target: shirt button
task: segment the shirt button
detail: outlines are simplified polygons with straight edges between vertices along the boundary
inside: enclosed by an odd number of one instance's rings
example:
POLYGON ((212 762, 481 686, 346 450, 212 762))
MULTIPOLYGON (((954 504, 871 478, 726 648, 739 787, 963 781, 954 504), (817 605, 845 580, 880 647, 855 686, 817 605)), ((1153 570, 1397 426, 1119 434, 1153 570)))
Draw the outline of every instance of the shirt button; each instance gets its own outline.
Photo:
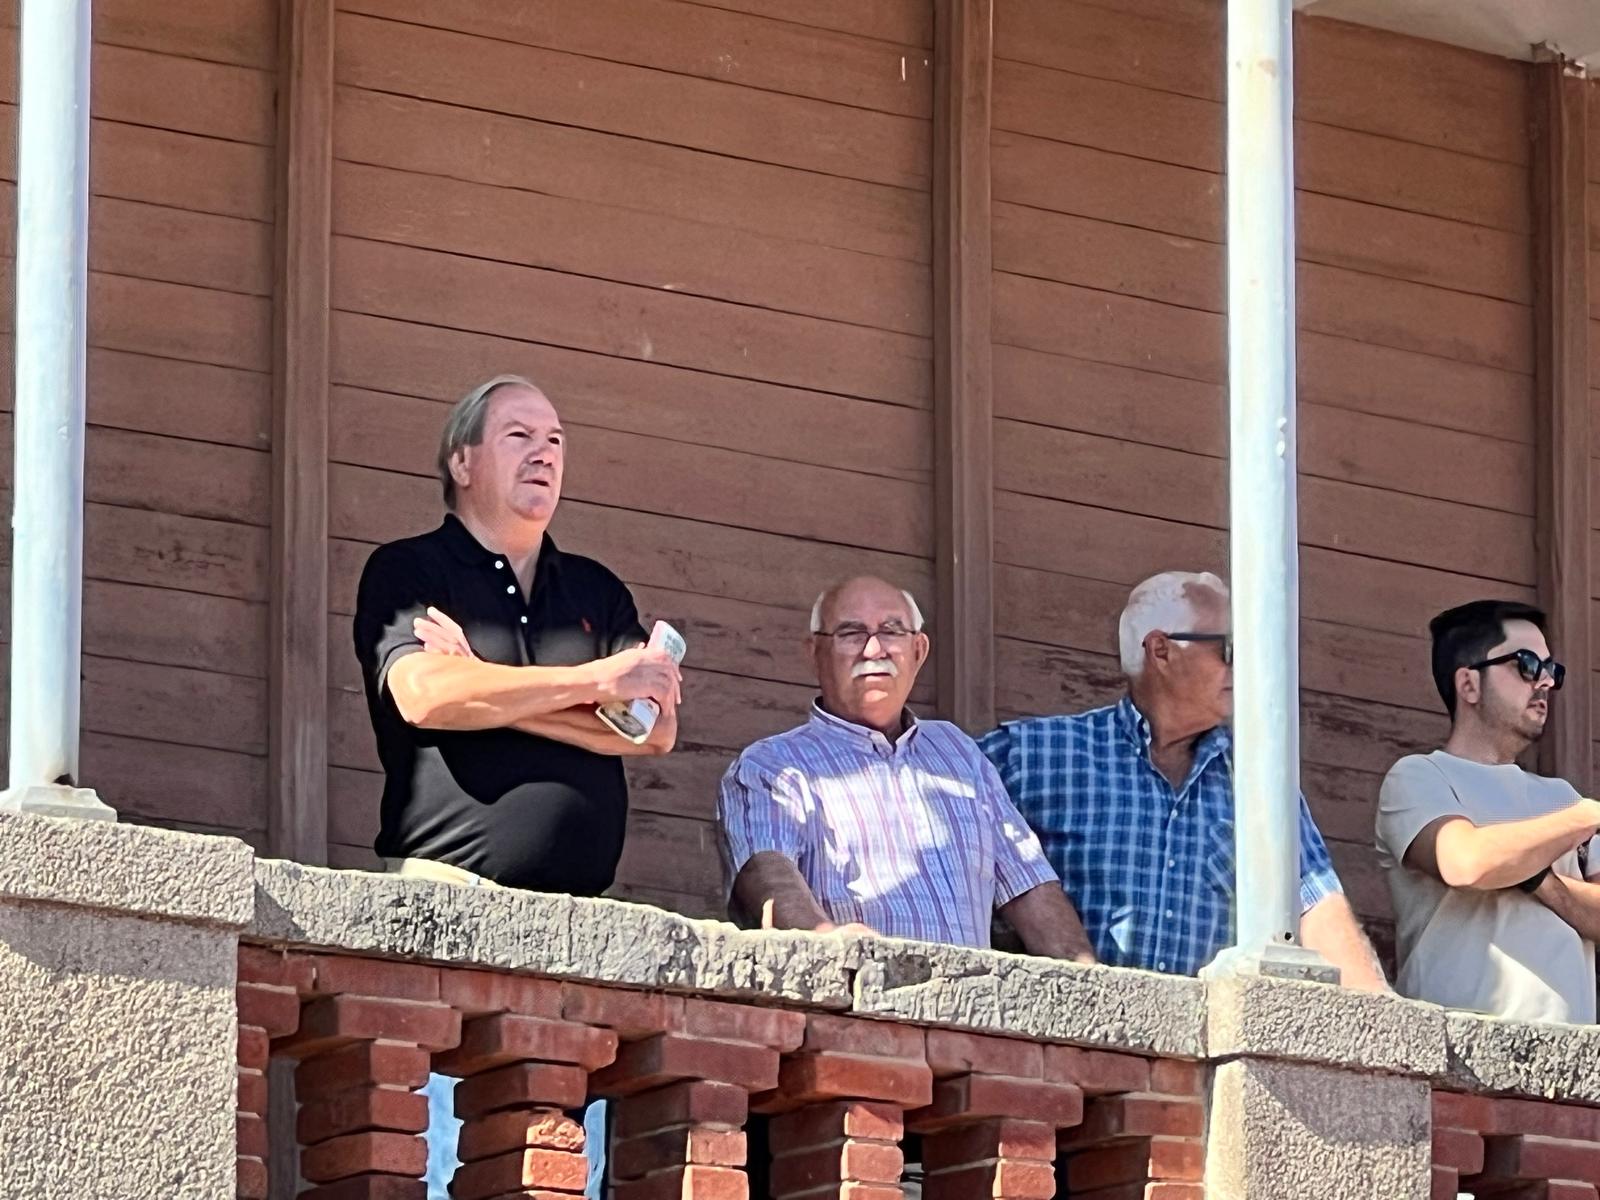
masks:
POLYGON ((1164 972, 1167 968, 1167 963, 1164 961, 1162 961, 1157 963, 1157 969, 1164 972))
POLYGON ((520 617, 520 622, 524 625, 528 623, 528 618, 524 615, 520 617))
POLYGON ((514 594, 516 590, 514 585, 510 585, 512 586, 508 586, 506 590, 508 594, 514 594))
POLYGON ((1165 913, 1165 917, 1170 920, 1174 918, 1174 910, 1168 909, 1165 913))
POLYGON ((494 563, 495 569, 503 569, 505 563, 501 560, 497 559, 494 563))

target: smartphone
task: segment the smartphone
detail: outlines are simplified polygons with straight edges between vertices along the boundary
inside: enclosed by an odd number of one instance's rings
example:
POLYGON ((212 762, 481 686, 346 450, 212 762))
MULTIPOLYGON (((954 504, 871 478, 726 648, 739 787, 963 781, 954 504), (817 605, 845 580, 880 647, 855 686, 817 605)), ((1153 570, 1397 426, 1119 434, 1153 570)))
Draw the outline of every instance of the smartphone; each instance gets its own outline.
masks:
MULTIPOLYGON (((640 698, 629 701, 617 701, 599 707, 596 712, 600 719, 617 734, 633 744, 639 744, 645 741, 652 731, 659 712, 659 706, 651 699, 640 698)), ((664 649, 675 663, 682 663, 686 650, 686 644, 681 634, 666 622, 658 620, 654 623, 647 646, 653 649, 664 649)))

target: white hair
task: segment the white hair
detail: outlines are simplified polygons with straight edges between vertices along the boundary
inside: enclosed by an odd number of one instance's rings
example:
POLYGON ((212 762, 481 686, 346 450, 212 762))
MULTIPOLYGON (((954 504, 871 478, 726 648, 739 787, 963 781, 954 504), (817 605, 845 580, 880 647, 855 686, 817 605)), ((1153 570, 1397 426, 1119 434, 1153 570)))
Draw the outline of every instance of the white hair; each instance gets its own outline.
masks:
POLYGON ((1204 588, 1225 597, 1229 594, 1227 585, 1214 573, 1172 571, 1155 575, 1138 584, 1132 591, 1119 619, 1119 648, 1122 671, 1130 679, 1138 678, 1145 665, 1144 639, 1152 632, 1188 632, 1197 614, 1188 592, 1192 588, 1204 588))
MULTIPOLYGON (((813 634, 822 632, 822 611, 825 601, 833 592, 837 591, 840 585, 835 585, 818 594, 812 606, 809 629, 813 634)), ((913 632, 922 632, 924 625, 924 619, 916 600, 908 590, 899 589, 901 595, 904 599, 908 608, 913 632)))

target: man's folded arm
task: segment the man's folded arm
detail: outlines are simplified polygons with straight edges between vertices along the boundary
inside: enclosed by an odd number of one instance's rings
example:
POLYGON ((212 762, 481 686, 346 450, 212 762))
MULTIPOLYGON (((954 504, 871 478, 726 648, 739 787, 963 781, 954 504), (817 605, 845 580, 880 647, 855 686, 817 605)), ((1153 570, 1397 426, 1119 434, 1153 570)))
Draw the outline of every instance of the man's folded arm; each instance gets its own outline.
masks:
POLYGON ((1406 865, 1431 874, 1449 886, 1494 891, 1523 882, 1592 837, 1600 826, 1600 802, 1581 798, 1565 808, 1538 817, 1479 826, 1460 814, 1437 818, 1422 829, 1407 848, 1403 860, 1406 865))
POLYGON ((600 721, 592 705, 582 705, 554 712, 525 718, 513 723, 511 728, 600 754, 630 757, 663 755, 671 751, 675 743, 677 728, 676 708, 669 705, 661 711, 649 737, 642 743, 629 742, 600 721))
POLYGON ((418 728, 449 730, 478 730, 515 726, 522 721, 546 716, 601 700, 601 675, 593 663, 570 667, 512 666, 472 659, 426 653, 408 653, 394 660, 383 681, 402 718, 418 728))
POLYGON ((1533 896, 1568 924, 1584 939, 1593 942, 1600 942, 1600 883, 1565 877, 1553 871, 1542 879, 1533 896))

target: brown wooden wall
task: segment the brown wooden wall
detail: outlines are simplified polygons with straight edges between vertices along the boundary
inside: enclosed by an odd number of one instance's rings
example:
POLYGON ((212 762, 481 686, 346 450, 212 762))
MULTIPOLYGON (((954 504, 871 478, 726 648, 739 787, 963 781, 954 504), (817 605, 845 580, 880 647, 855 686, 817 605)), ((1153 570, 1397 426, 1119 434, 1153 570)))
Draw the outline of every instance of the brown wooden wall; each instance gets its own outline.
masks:
MULTIPOLYGON (((156 4, 138 0, 103 0, 96 4, 92 100, 92 167, 84 604, 83 774, 126 818, 241 834, 260 844, 266 827, 266 629, 270 400, 270 324, 276 13, 273 0, 156 4)), ((0 34, 3 216, 5 479, 10 482, 11 326, 15 201, 16 0, 9 0, 0 34)))
MULTIPOLYGON (((526 372, 552 392, 574 436, 557 538, 619 570, 645 611, 682 627, 691 644, 681 750, 632 771, 634 814, 618 893, 709 913, 719 892, 710 818, 718 775, 738 747, 798 722, 811 695, 798 643, 817 588, 848 571, 877 570, 919 591, 934 623, 931 156, 934 0, 596 0, 508 5, 501 0, 339 0, 335 11, 328 461, 328 854, 334 865, 370 865, 380 783, 348 634, 356 574, 372 545, 437 521, 434 443, 449 401, 490 373, 526 372)), ((1480 595, 1534 597, 1534 362, 1528 66, 1330 22, 1302 21, 1297 61, 1304 783, 1358 908, 1382 927, 1389 904, 1369 848, 1377 782, 1396 756, 1436 743, 1445 726, 1427 672, 1425 621, 1443 606, 1480 595)), ((129 817, 265 836, 273 261, 278 3, 274 0, 99 0, 96 10, 84 756, 86 778, 129 817)), ((1115 695, 1114 620, 1131 584, 1162 568, 1226 569, 1221 7, 1211 0, 995 0, 992 147, 995 702, 1001 716, 1078 709, 1115 695)), ((15 98, 15 30, 7 26, 5 97, 15 98)), ((14 195, 4 189, 7 254, 14 195)))

